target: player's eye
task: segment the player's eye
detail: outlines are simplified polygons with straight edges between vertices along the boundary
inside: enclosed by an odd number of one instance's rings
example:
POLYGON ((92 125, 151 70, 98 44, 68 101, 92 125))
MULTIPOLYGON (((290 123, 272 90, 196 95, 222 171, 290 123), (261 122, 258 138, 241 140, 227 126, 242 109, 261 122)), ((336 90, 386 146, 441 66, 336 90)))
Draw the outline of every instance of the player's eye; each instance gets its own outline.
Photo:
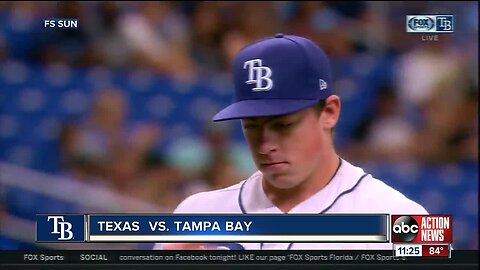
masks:
POLYGON ((245 130, 250 130, 258 128, 258 125, 249 123, 250 124, 244 124, 243 127, 245 130))
POLYGON ((274 124, 274 128, 279 129, 285 129, 290 127, 293 126, 294 122, 279 122, 274 124))

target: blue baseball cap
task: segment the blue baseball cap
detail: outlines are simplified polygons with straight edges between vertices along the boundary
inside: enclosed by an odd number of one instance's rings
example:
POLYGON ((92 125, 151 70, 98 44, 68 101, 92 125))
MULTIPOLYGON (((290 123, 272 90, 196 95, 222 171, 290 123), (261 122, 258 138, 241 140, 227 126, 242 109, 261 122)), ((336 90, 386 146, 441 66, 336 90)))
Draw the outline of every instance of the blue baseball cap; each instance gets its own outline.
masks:
POLYGON ((213 117, 213 121, 222 121, 252 117, 275 116, 293 113, 314 105, 321 100, 325 99, 332 94, 331 85, 331 75, 330 62, 324 51, 312 41, 306 38, 292 35, 277 34, 274 36, 262 39, 246 46, 236 55, 233 65, 233 75, 235 91, 235 98, 234 103, 223 109, 213 117))

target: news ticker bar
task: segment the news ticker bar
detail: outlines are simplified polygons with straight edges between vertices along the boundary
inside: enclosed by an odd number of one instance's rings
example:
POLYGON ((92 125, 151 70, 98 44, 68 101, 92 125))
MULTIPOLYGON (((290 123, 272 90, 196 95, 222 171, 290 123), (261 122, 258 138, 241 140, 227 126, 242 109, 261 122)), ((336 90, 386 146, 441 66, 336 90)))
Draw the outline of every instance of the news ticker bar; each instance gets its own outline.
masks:
POLYGON ((314 250, 310 251, 266 250, 256 250, 252 251, 240 250, 184 250, 180 251, 136 250, 127 251, 123 250, 105 251, 67 250, 47 251, 0 251, 0 265, 17 264, 104 264, 192 264, 196 265, 203 264, 310 264, 390 264, 394 263, 405 264, 427 264, 434 263, 439 264, 443 263, 465 265, 478 264, 478 250, 451 250, 451 257, 410 257, 394 256, 391 250, 371 250, 367 251, 351 250, 338 250, 332 251, 314 250))
POLYGON ((37 214, 36 242, 338 242, 384 243, 389 241, 389 215, 381 214, 344 215, 340 214, 325 215, 313 214, 294 214, 288 215, 256 214, 252 215, 240 214, 235 215, 217 214, 166 214, 162 215, 144 214, 87 214, 83 215, 37 214))

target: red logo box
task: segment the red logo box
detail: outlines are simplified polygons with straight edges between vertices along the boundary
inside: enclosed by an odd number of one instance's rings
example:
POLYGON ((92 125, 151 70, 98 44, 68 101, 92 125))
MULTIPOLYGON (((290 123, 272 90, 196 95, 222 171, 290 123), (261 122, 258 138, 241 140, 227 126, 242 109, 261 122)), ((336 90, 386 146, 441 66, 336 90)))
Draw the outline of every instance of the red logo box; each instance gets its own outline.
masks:
POLYGON ((392 243, 452 243, 452 230, 453 232, 452 223, 452 215, 425 215, 409 216, 391 215, 391 227, 392 243))

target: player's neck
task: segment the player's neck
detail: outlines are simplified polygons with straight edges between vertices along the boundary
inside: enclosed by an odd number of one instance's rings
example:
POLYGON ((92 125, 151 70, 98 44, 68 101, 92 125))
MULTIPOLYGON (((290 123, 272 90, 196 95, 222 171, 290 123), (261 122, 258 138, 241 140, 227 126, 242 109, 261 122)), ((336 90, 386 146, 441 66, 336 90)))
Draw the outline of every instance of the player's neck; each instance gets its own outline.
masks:
POLYGON ((329 155, 328 158, 322 161, 322 167, 314 172, 310 177, 297 186, 289 189, 279 189, 267 183, 267 181, 263 181, 263 188, 266 195, 275 206, 285 213, 286 213, 324 188, 333 178, 340 164, 340 160, 337 154, 333 152, 333 155, 329 155))

